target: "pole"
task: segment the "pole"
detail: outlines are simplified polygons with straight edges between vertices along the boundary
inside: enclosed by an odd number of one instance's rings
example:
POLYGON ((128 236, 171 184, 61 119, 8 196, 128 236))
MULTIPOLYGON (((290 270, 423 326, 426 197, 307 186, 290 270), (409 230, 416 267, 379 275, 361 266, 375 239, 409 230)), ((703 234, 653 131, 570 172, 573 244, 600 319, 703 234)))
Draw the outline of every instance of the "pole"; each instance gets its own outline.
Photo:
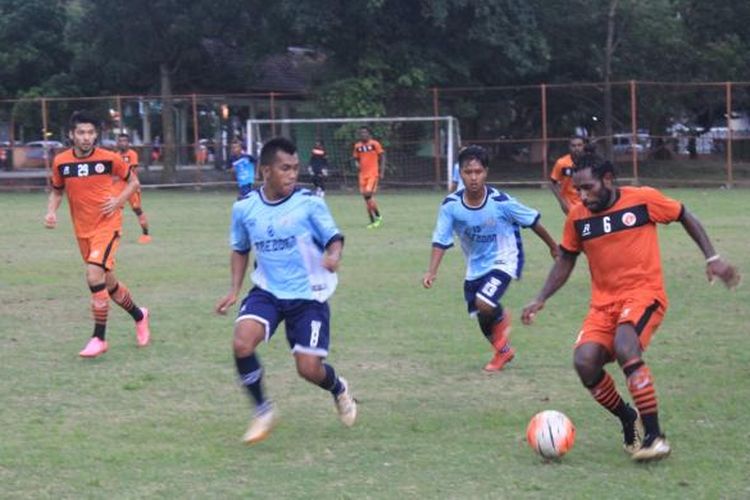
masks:
POLYGON ((452 167, 454 155, 454 144, 453 140, 454 136, 453 119, 454 118, 450 117, 447 120, 447 149, 446 158, 447 170, 446 168, 447 176, 447 180, 446 184, 449 191, 452 183, 452 167))
POLYGON ((117 133, 125 133, 125 131, 123 125, 122 102, 121 96, 117 95, 116 98, 117 117, 118 116, 117 122, 119 127, 119 132, 117 133))
POLYGON ((45 168, 47 172, 47 187, 50 188, 51 186, 51 167, 49 154, 49 150, 46 143, 47 137, 48 121, 48 117, 47 104, 46 100, 43 96, 41 100, 42 128, 43 154, 45 168))
POLYGON ((631 122, 631 132, 632 136, 631 143, 631 151, 632 169, 635 185, 639 185, 639 171, 637 146, 638 144, 637 121, 636 89, 636 82, 632 79, 629 83, 630 88, 631 122))
POLYGON ((733 135, 731 123, 732 113, 732 82, 726 82, 726 104, 727 126, 726 168, 727 172, 727 187, 730 188, 733 186, 733 156, 732 149, 733 135))
MULTIPOLYGON (((438 187, 440 184, 440 145, 439 126, 439 122, 435 119, 433 130, 434 134, 433 141, 433 154, 434 160, 435 182, 438 187)), ((439 117, 439 91, 437 87, 432 87, 433 99, 433 117, 439 117)))
POLYGON ((270 105, 270 119, 272 120, 271 127, 271 133, 272 137, 276 137, 276 125, 274 121, 275 119, 275 93, 271 91, 269 95, 270 105))
POLYGON ((197 96, 193 92, 191 101, 192 107, 193 135, 194 156, 196 161, 196 176, 197 182, 201 182, 201 172, 202 162, 197 161, 200 154, 199 147, 200 149, 199 138, 199 125, 197 103, 197 96))
POLYGON ((543 83, 540 88, 541 96, 541 108, 542 130, 542 156, 543 180, 548 180, 548 140, 547 117, 547 86, 543 83))

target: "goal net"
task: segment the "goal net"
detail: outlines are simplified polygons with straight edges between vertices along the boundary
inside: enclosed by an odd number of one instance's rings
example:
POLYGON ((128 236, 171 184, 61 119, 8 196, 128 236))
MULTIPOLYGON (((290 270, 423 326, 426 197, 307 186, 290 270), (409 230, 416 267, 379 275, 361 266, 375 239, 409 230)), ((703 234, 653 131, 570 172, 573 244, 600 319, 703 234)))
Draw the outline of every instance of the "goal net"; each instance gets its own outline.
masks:
POLYGON ((381 185, 397 187, 422 186, 449 186, 450 173, 458 151, 460 136, 457 119, 449 116, 437 117, 326 118, 300 119, 248 119, 246 137, 248 150, 257 157, 264 142, 275 136, 287 137, 297 145, 301 166, 300 179, 303 183, 309 179, 307 168, 312 148, 317 141, 322 141, 330 165, 328 183, 351 188, 357 187, 357 171, 352 158, 354 143, 359 140, 358 130, 365 125, 372 131, 372 137, 381 143, 385 151, 386 166, 381 185))

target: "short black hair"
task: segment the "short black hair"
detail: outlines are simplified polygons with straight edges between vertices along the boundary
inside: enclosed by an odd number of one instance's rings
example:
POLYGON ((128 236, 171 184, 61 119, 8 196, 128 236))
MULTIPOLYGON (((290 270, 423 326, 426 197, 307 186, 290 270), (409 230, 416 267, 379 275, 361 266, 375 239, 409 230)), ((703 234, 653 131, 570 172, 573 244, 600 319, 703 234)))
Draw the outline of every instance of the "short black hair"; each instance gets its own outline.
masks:
POLYGON ((586 152, 577 159, 574 164, 574 172, 578 172, 586 169, 590 169, 593 176, 601 181, 606 173, 611 173, 614 178, 616 175, 615 166, 609 161, 594 153, 590 152, 586 152))
POLYGON ((278 137, 271 139, 264 144, 261 150, 260 157, 260 165, 271 165, 275 159, 278 152, 281 151, 290 155, 296 154, 297 150, 295 144, 289 139, 282 137, 278 137))
POLYGON ((569 142, 575 140, 581 140, 584 144, 588 144, 588 139, 585 137, 579 134, 575 134, 571 136, 570 135, 569 142))
POLYGON ((91 115, 85 111, 74 111, 71 116, 69 120, 69 130, 75 130, 78 124, 92 124, 98 131, 98 121, 91 115))
POLYGON ((489 155, 484 147, 477 145, 468 145, 460 150, 458 157, 459 168, 463 168, 464 164, 472 160, 477 160, 485 169, 489 167, 489 155))
POLYGON ((130 138, 129 134, 125 133, 121 133, 116 137, 121 138, 128 138, 126 139, 130 140, 130 138))

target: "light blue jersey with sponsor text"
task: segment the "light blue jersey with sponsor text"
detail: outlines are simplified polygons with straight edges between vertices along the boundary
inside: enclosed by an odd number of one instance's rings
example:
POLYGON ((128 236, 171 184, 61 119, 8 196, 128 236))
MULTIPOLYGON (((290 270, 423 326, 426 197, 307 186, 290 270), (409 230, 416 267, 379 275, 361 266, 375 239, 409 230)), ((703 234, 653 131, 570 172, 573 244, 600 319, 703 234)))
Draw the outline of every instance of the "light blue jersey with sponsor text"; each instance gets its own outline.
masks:
POLYGON ((273 202, 266 200, 261 188, 253 191, 245 198, 234 203, 230 233, 230 245, 233 250, 242 253, 253 251, 255 255, 255 268, 251 275, 255 285, 281 299, 304 299, 324 302, 334 293, 337 283, 337 275, 322 267, 324 248, 332 242, 343 238, 324 201, 307 190, 298 188, 286 198, 273 202))
POLYGON ((447 249, 453 245, 454 235, 458 238, 467 264, 466 279, 471 280, 479 278, 494 269, 499 269, 516 279, 520 278, 524 260, 524 254, 520 232, 520 228, 533 226, 540 217, 539 212, 520 203, 508 195, 488 186, 483 203, 476 207, 467 206, 463 199, 464 190, 458 190, 445 198, 439 210, 437 222, 432 239, 433 246, 447 249))

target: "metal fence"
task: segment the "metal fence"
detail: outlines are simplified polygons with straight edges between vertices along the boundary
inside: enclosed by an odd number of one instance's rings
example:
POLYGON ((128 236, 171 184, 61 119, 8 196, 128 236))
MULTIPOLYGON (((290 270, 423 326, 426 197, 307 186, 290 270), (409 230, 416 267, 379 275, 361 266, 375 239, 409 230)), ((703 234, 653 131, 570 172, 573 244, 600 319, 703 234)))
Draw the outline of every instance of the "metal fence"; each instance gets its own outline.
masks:
MULTIPOLYGON (((385 113, 389 116, 454 116, 458 121, 464 143, 484 144, 492 152, 491 180, 506 183, 538 183, 546 180, 554 160, 565 153, 570 135, 582 134, 616 162, 621 177, 634 183, 665 183, 677 185, 750 185, 750 82, 671 83, 667 82, 628 81, 603 83, 544 84, 520 86, 442 88, 402 92, 388 96, 385 113), (608 132, 605 105, 609 95, 611 106, 608 132)), ((170 107, 159 96, 143 95, 60 98, 0 99, 0 175, 0 185, 26 185, 34 176, 43 179, 55 152, 67 144, 66 123, 73 110, 86 109, 101 118, 101 144, 112 147, 117 133, 128 132, 147 172, 146 182, 206 183, 231 181, 231 175, 225 172, 231 138, 245 138, 244 125, 249 118, 276 120, 326 117, 320 95, 271 93, 173 95, 170 107), (162 112, 171 107, 174 125, 174 141, 164 141, 162 112), (176 169, 164 165, 165 151, 173 151, 176 169)), ((425 183, 443 186, 445 172, 439 171, 425 183)), ((273 132, 285 133, 282 123, 273 132)))

